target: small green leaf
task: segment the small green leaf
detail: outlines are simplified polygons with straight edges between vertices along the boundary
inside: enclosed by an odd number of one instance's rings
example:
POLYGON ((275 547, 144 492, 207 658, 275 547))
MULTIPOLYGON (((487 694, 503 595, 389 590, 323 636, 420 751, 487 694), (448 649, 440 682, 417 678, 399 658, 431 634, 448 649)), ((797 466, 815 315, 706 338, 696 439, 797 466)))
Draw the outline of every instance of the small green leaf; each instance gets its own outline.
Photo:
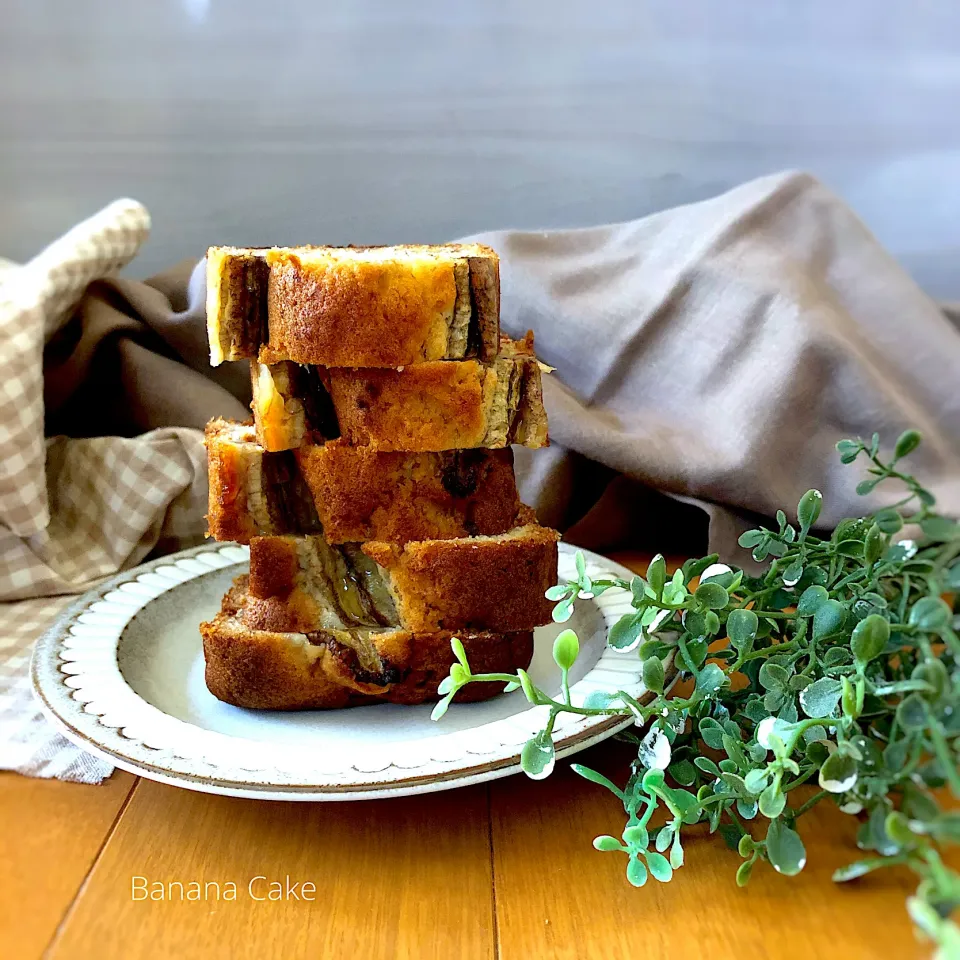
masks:
POLYGON ((665 852, 670 845, 673 835, 673 830, 668 824, 658 831, 655 840, 655 849, 661 853, 665 852))
POLYGON ((797 613, 801 616, 812 616, 822 604, 828 600, 829 595, 826 589, 817 583, 805 589, 799 599, 797 607, 797 613))
POLYGON ((839 633, 843 627, 846 617, 846 609, 839 601, 832 599, 827 599, 817 607, 813 620, 813 640, 821 640, 833 636, 839 633))
POLYGON ((713 749, 722 749, 722 740, 724 733, 723 729, 719 723, 714 719, 706 716, 699 721, 699 728, 700 734, 705 743, 713 749))
POLYGON ((715 663, 708 663, 703 667, 698 676, 696 682, 696 688, 699 692, 706 693, 714 693, 726 682, 726 675, 722 669, 715 663))
POLYGON ((614 837, 607 835, 603 835, 596 837, 593 841, 593 845, 596 850, 603 852, 619 851, 623 849, 621 842, 614 837))
POLYGON ((874 523, 868 531, 864 543, 864 559, 867 566, 872 566, 883 554, 886 548, 886 539, 878 524, 874 523))
POLYGON ((665 672, 663 662, 657 657, 651 657, 643 662, 642 669, 642 677, 645 689, 657 693, 662 693, 664 687, 665 677, 665 672))
POLYGON ((896 716, 901 728, 906 731, 918 731, 924 729, 927 724, 927 709, 923 699, 918 693, 912 693, 903 699, 897 707, 896 716))
POLYGON ((842 685, 840 681, 830 677, 822 677, 801 691, 799 699, 804 712, 811 718, 829 717, 839 703, 842 690, 842 685))
POLYGON ((696 638, 707 636, 706 613, 694 610, 687 610, 682 621, 686 631, 696 638))
POLYGON ((592 709, 605 709, 615 705, 619 706, 620 698, 618 694, 603 690, 593 690, 584 699, 583 706, 592 709))
POLYGON ((552 773, 555 763, 555 752, 552 737, 542 730, 539 734, 527 741, 521 751, 521 768, 531 779, 538 780, 544 779, 552 773))
POLYGON ((822 495, 819 491, 812 489, 806 492, 798 503, 797 515, 801 528, 801 536, 804 537, 809 530, 816 522, 820 514, 822 506, 822 495))
POLYGON ((744 781, 746 788, 752 795, 757 796, 762 792, 766 786, 769 779, 769 773, 767 769, 763 768, 755 768, 748 771, 744 777, 744 781))
POLYGON ((756 844, 749 834, 744 834, 740 839, 737 848, 739 855, 745 859, 750 857, 756 848, 756 844))
MULTIPOLYGON (((696 756, 693 761, 695 766, 702 771, 713 777, 719 777, 720 771, 715 762, 708 757, 702 756, 696 756)), ((722 728, 720 734, 722 737, 722 728)))
POLYGON ((664 772, 660 769, 650 769, 644 774, 641 782, 644 789, 649 792, 661 789, 665 783, 664 772))
POLYGON ((935 908, 919 896, 910 896, 906 900, 907 911, 916 926, 931 940, 946 941, 949 937, 953 942, 944 944, 944 949, 938 950, 935 960, 955 960, 960 950, 960 943, 957 942, 958 938, 947 921, 943 919, 935 908))
POLYGON ((857 484, 856 491, 857 494, 863 496, 867 495, 872 492, 880 481, 880 478, 862 480, 857 484))
POLYGON ((684 823, 691 824, 697 823, 700 818, 700 807, 699 802, 696 796, 688 791, 677 789, 672 791, 670 795, 672 803, 680 813, 684 823))
POLYGON ((639 613, 626 615, 616 622, 610 630, 608 637, 608 645, 614 649, 628 651, 638 644, 643 630, 642 617, 639 613))
POLYGON ((794 560, 783 572, 782 579, 785 584, 791 586, 797 583, 802 576, 804 568, 800 560, 794 560))
POLYGON ((552 618, 554 622, 561 623, 565 622, 570 619, 573 613, 574 605, 573 597, 572 596, 557 603, 552 613, 552 618))
POLYGON ((946 542, 954 539, 960 532, 960 525, 955 521, 942 516, 931 516, 920 521, 920 527, 928 539, 935 542, 946 542))
POLYGON ((907 622, 923 631, 936 632, 949 624, 951 616, 951 609, 940 597, 923 597, 914 604, 910 611, 907 622))
POLYGON ((855 460, 862 449, 862 444, 848 439, 840 440, 835 446, 840 455, 841 463, 848 464, 855 460))
POLYGON ((609 779, 596 771, 581 764, 575 763, 570 765, 572 771, 585 779, 597 784, 603 786, 623 801, 626 795, 609 779))
POLYGON ((886 835, 900 848, 914 846, 917 839, 910 828, 909 822, 905 815, 898 811, 892 811, 885 817, 884 826, 886 835))
POLYGON ((454 686, 454 680, 452 676, 449 675, 443 678, 437 688, 437 693, 442 696, 453 692, 454 686))
POLYGON ((786 797, 775 783, 771 783, 761 793, 759 799, 759 808, 761 813, 766 817, 770 819, 774 819, 782 813, 786 805, 786 797))
POLYGON ((581 581, 586 575, 585 557, 581 551, 577 551, 575 555, 575 564, 578 576, 581 581))
POLYGON ((950 681, 948 671, 942 660, 936 659, 922 662, 915 667, 911 675, 911 679, 927 683, 932 689, 928 691, 920 691, 920 696, 928 702, 935 703, 941 698, 948 689, 950 681))
POLYGON ((845 716, 856 721, 860 712, 857 706, 855 689, 848 676, 841 676, 841 697, 842 711, 845 716))
POLYGON ((856 784, 858 777, 857 762, 853 757, 838 750, 829 756, 823 764, 819 773, 819 783, 821 788, 831 793, 838 794, 846 793, 856 784))
POLYGON ((641 887, 647 882, 648 876, 646 867, 641 859, 637 856, 629 859, 626 872, 628 881, 635 887, 641 887))
POLYGON ((889 535, 897 533, 903 527, 903 521, 901 515, 896 509, 890 508, 886 508, 876 512, 874 516, 876 524, 883 533, 889 535))
POLYGON ((847 882, 889 865, 889 860, 883 857, 856 861, 837 869, 832 876, 833 881, 839 883, 847 882))
POLYGON ((739 867, 736 873, 736 882, 737 886, 742 888, 747 886, 752 873, 755 860, 745 860, 739 867))
POLYGON ((738 774, 724 770, 721 773, 721 780, 740 798, 746 800, 752 800, 751 795, 746 786, 744 779, 738 774))
POLYGON ((744 548, 751 549, 759 545, 766 538, 766 533, 761 530, 749 530, 741 534, 738 540, 739 545, 744 548))
POLYGON ((857 663, 866 664, 880 655, 885 647, 890 635, 889 622, 879 614, 871 614, 857 624, 853 631, 851 639, 851 648, 857 663))
POLYGON ((672 879, 673 873, 673 869, 666 857, 659 853, 655 852, 648 852, 646 855, 646 861, 650 872, 659 882, 668 882, 672 879))
POLYGON ((690 786, 696 781, 696 768, 689 760, 681 760, 670 765, 668 772, 676 782, 684 786, 690 786))
POLYGON ((687 651, 690 659, 684 658, 684 662, 679 665, 693 672, 703 664, 706 658, 708 644, 705 638, 687 641, 687 651))
POLYGON ((731 611, 727 619, 726 627, 728 637, 735 648, 741 652, 748 651, 755 640, 759 624, 758 616, 751 610, 738 608, 731 611))
POLYGON ((728 591, 718 583, 710 581, 699 585, 694 595, 701 604, 709 609, 716 610, 720 610, 727 606, 729 599, 728 591))
POLYGON ((647 569, 647 579, 657 599, 661 598, 666 581, 666 566, 665 561, 662 555, 657 554, 651 561, 647 569))
POLYGON ((558 584, 551 587, 545 592, 546 599, 553 601, 558 601, 566 597, 570 593, 572 588, 569 584, 558 584))
POLYGON ((760 669, 758 678, 760 683, 766 690, 779 691, 786 690, 789 682, 790 676, 787 670, 779 664, 768 660, 764 662, 760 669))
POLYGON ((469 676, 469 666, 465 649, 463 644, 459 638, 453 637, 451 640, 451 647, 455 657, 469 676))
POLYGON ((579 654, 579 640, 576 632, 570 629, 565 629, 556 637, 553 647, 553 659, 562 670, 569 670, 575 662, 579 654))
POLYGON ((433 709, 431 715, 431 720, 438 721, 445 715, 452 700, 453 694, 449 694, 437 703, 433 709))
POLYGON ((699 559, 688 559, 682 566, 682 575, 684 583, 688 583, 699 576, 719 559, 718 554, 711 554, 707 556, 699 559))
POLYGON ((532 703, 536 703, 537 699, 537 694, 533 683, 526 671, 522 669, 518 669, 517 674, 522 689, 527 699, 532 703))
POLYGON ((895 460, 899 460, 903 457, 907 456, 917 448, 921 442, 922 436, 917 430, 909 429, 900 434, 895 446, 894 453, 895 460))
POLYGON ((806 862, 806 852, 802 840, 796 832, 783 824, 780 820, 773 820, 770 824, 766 838, 766 846, 767 854, 771 864, 777 872, 787 876, 794 876, 802 870, 806 862))
MULTIPOLYGON (((666 583, 663 593, 663 602, 670 604, 679 604, 684 600, 687 595, 687 590, 685 585, 679 582, 675 579, 666 583)), ((676 573, 680 573, 679 569, 676 573)))
POLYGON ((889 743, 884 750, 883 755, 884 766, 889 773, 897 774, 902 770, 906 763, 909 750, 909 741, 905 738, 889 743))
POLYGON ((680 831, 677 830, 670 853, 670 865, 675 870, 680 868, 684 862, 684 852, 681 842, 680 831))

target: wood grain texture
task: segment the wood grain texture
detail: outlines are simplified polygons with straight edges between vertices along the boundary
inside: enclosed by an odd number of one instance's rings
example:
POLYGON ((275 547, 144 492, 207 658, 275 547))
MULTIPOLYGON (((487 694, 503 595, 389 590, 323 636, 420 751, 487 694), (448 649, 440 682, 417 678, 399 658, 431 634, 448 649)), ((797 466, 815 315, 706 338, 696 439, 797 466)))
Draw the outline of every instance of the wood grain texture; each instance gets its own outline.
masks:
POLYGON ((52 938, 59 923, 96 860, 102 846, 134 784, 136 778, 119 770, 100 787, 29 778, 8 772, 0 773, 0 914, 0 953, 7 960, 38 957, 52 938))
MULTIPOLYGON (((145 958, 149 957, 256 958, 272 957, 459 958, 486 960, 495 955, 487 793, 482 787, 420 797, 352 803, 285 803, 233 799, 193 793, 142 780, 53 946, 51 957, 145 958), (228 880, 237 884, 236 900, 181 901, 175 889, 175 900, 132 901, 133 876, 162 881, 218 881, 225 892, 228 880), (257 875, 282 882, 287 877, 317 884, 316 901, 255 901, 249 896, 247 885, 257 875)), ((259 881, 254 892, 268 894, 267 881, 259 881)))
MULTIPOLYGON (((735 886, 734 875, 742 859, 702 825, 691 830, 685 843, 686 864, 666 886, 650 879, 641 891, 626 882, 624 856, 595 852, 591 840, 601 834, 619 835, 625 821, 622 806, 610 793, 581 779, 562 762, 548 782, 535 782, 519 776, 491 784, 491 810, 500 959, 539 957, 600 960, 641 955, 648 960, 702 956, 717 960, 746 957, 785 960, 815 957, 819 960, 927 957, 930 951, 916 943, 905 909, 905 898, 916 889, 916 877, 907 869, 887 870, 839 887, 831 881, 833 870, 864 855, 855 846, 856 821, 824 802, 801 820, 800 831, 807 847, 808 863, 801 875, 787 879, 760 865, 745 891, 735 886)), ((613 741, 576 756, 577 761, 599 770, 617 783, 625 782, 635 748, 613 741)), ((612 552, 611 559, 642 573, 652 557, 640 551, 612 552)), ((676 569, 683 558, 667 557, 668 570, 676 569)))
MULTIPOLYGON (((854 843, 855 821, 828 803, 820 804, 801 821, 800 832, 807 846, 808 864, 798 877, 781 877, 769 868, 758 867, 748 887, 741 891, 733 880, 741 859, 703 825, 692 828, 685 845, 686 864, 667 885, 649 879, 644 889, 635 889, 625 880, 626 857, 594 851, 591 840, 599 834, 619 835, 624 823, 623 807, 612 794, 581 779, 562 762, 548 782, 533 782, 519 776, 491 785, 491 800, 500 960, 523 960, 530 957, 585 960, 643 956, 646 960, 687 957, 819 960, 884 960, 929 957, 930 951, 915 941, 904 903, 917 884, 910 871, 890 869, 841 886, 831 883, 832 870, 861 856, 854 843)), ((576 759, 623 784, 634 751, 629 744, 609 743, 580 755, 576 759)))
MULTIPOLYGON (((133 778, 119 774, 103 789, 4 776, 0 779, 0 816, 17 827, 2 834, 0 928, 3 957, 37 957, 66 912, 49 952, 54 960, 168 957, 205 958, 467 958, 611 960, 619 957, 778 960, 905 960, 930 956, 929 948, 916 942, 903 903, 917 883, 909 870, 886 870, 841 887, 831 883, 832 870, 856 858, 855 821, 824 801, 800 822, 809 862, 799 877, 785 878, 760 865, 746 891, 733 883, 740 857, 700 825, 686 835, 686 866, 665 886, 651 879, 641 891, 631 887, 624 877, 625 857, 594 851, 593 837, 622 830, 623 810, 613 795, 577 777, 563 761, 547 783, 516 776, 483 786, 412 798, 355 803, 305 804, 239 800, 193 793, 140 780, 113 831, 111 827, 133 778), (156 880, 236 882, 237 901, 132 900, 132 877, 156 880), (316 901, 252 901, 246 885, 257 876, 317 883, 316 901), (106 840, 85 884, 83 878, 106 840)), ((634 749, 612 741, 576 758, 623 783, 634 749)), ((642 571, 650 555, 634 551, 615 554, 617 561, 642 571)))

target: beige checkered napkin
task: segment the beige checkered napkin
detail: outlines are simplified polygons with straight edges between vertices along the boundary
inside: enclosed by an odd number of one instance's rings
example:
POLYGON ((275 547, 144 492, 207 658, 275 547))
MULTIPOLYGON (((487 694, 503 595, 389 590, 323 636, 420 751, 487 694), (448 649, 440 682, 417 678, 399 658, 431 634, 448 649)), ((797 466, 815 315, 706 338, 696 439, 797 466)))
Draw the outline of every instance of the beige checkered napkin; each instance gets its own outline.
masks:
POLYGON ((0 615, 5 626, 0 637, 0 769, 15 770, 38 777, 63 779, 87 783, 99 783, 113 771, 109 764, 77 748, 55 731, 43 715, 33 695, 29 675, 29 660, 34 641, 74 597, 42 598, 10 604, 0 604, 0 615))
POLYGON ((41 715, 31 693, 27 669, 33 644, 77 592, 87 589, 106 576, 140 562, 153 548, 172 549, 198 541, 203 536, 206 489, 205 460, 200 432, 184 428, 157 429, 137 437, 44 438, 43 348, 73 313, 90 282, 113 274, 136 254, 149 229, 147 210, 133 201, 121 199, 75 228, 24 267, 5 264, 0 272, 0 602, 0 615, 0 768, 36 775, 99 783, 112 768, 72 746, 41 715))
POLYGON ((49 513, 44 471, 43 346, 66 321, 90 282, 116 272, 131 260, 148 234, 150 222, 146 209, 133 200, 118 200, 65 234, 23 267, 4 270, 0 277, 0 521, 13 534, 26 537, 42 532, 49 522, 49 513))

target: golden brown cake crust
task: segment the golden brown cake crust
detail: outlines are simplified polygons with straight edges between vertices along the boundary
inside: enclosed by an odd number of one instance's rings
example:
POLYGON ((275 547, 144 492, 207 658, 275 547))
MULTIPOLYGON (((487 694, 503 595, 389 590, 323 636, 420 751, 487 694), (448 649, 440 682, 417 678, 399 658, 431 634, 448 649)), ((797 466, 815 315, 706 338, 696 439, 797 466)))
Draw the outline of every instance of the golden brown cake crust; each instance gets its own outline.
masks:
POLYGON ((426 361, 477 356, 488 360, 496 354, 499 331, 499 258, 493 249, 475 243, 378 247, 211 248, 208 252, 208 324, 212 362, 258 356, 266 364, 284 360, 328 366, 393 367, 426 361))
POLYGON ((548 445, 546 412, 543 408, 540 365, 532 353, 532 337, 517 342, 501 337, 500 355, 491 362, 443 360, 426 362, 395 369, 326 367, 291 363, 251 363, 252 405, 258 440, 268 452, 278 452, 341 437, 349 446, 373 445, 384 451, 427 452, 474 448, 497 449, 515 443, 534 448, 548 445))
POLYGON ((218 540, 246 543, 259 532, 252 507, 247 498, 248 489, 247 472, 249 462, 241 446, 221 442, 227 421, 213 420, 207 424, 205 431, 205 444, 207 449, 209 482, 208 493, 208 527, 211 536, 218 540))
POLYGON ((496 381, 490 367, 473 360, 458 362, 441 361, 417 365, 403 370, 335 369, 327 371, 328 386, 344 441, 351 444, 374 444, 386 450, 429 451, 481 447, 487 428, 489 401, 496 381))
POLYGON ((256 442, 253 426, 215 419, 206 428, 209 478, 208 527, 212 538, 247 543, 253 536, 320 532, 321 526, 330 544, 384 539, 396 542, 500 534, 515 526, 520 507, 514 475, 512 450, 470 450, 420 453, 385 452, 369 446, 352 448, 339 440, 280 453, 266 453, 256 442))
POLYGON ((534 448, 547 445, 546 431, 525 430, 519 435, 520 424, 537 420, 546 423, 540 390, 521 387, 518 410, 511 414, 496 402, 498 384, 516 368, 522 385, 529 380, 539 386, 540 372, 535 358, 520 357, 490 365, 474 361, 442 361, 421 364, 401 370, 335 369, 326 370, 326 380, 343 439, 353 445, 373 444, 384 450, 428 451, 476 448, 499 448, 517 441, 534 448), (496 422, 503 421, 501 435, 491 440, 490 433, 496 422))
MULTIPOLYGON (((372 671, 362 664, 353 647, 334 631, 305 634, 250 629, 236 615, 245 602, 241 586, 224 597, 223 610, 212 621, 201 624, 208 690, 221 701, 248 708, 285 710, 304 709, 332 709, 377 702, 416 704, 437 699, 438 684, 448 673, 454 659, 450 644, 453 634, 446 632, 418 634, 397 630, 371 636, 370 641, 376 651, 377 667, 372 671)), ((480 632, 459 634, 474 672, 512 672, 529 666, 533 651, 533 634, 527 631, 508 634, 480 632)), ((502 683, 468 684, 456 698, 458 702, 485 700, 502 692, 502 683)))
POLYGON ((557 582, 558 542, 557 531, 531 524, 502 537, 437 541, 416 541, 402 545, 384 542, 367 542, 360 548, 390 575, 392 593, 400 620, 409 630, 486 629, 502 631, 525 629, 550 622, 553 605, 544 597, 544 592, 557 582))
POLYGON ((269 341, 261 350, 261 361, 268 363, 283 359, 332 366, 395 366, 445 358, 456 293, 452 262, 428 261, 411 265, 401 261, 369 262, 303 261, 295 253, 278 251, 268 255, 270 274, 268 286, 269 341))
POLYGON ((416 453, 390 452, 371 447, 352 447, 338 440, 319 446, 307 446, 295 451, 301 474, 312 493, 328 542, 337 543, 375 539, 403 543, 409 540, 449 538, 503 533, 514 526, 520 505, 516 489, 512 450, 472 450, 416 453))

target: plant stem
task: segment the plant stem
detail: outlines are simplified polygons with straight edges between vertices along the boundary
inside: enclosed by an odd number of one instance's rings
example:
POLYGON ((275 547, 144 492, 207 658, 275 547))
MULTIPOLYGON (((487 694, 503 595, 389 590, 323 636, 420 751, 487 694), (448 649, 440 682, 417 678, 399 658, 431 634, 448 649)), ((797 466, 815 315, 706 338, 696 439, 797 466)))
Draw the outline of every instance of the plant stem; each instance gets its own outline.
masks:
POLYGON ((828 796, 828 792, 824 790, 820 790, 801 805, 793 814, 794 819, 797 819, 818 803, 825 797, 828 796))

